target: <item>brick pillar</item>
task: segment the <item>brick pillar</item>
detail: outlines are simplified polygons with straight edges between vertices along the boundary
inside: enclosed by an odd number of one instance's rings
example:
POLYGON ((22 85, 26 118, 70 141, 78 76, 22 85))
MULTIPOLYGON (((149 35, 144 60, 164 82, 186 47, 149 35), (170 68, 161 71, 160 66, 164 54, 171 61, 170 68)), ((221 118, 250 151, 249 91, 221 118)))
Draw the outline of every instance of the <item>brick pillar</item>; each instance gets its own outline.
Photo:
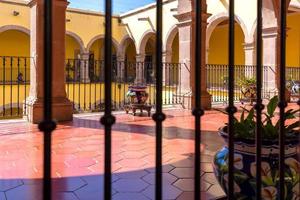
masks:
MULTIPOLYGON (((71 102, 67 99, 65 87, 65 32, 66 34, 65 25, 65 15, 67 4, 68 4, 66 0, 53 0, 53 66, 52 65, 53 72, 53 83, 52 81, 53 88, 52 95, 53 115, 53 119, 57 121, 65 121, 72 120, 73 111, 71 102)), ((26 113, 26 119, 33 123, 40 123, 43 119, 43 79, 44 59, 43 50, 44 42, 43 27, 44 23, 43 16, 43 0, 34 0, 30 2, 31 12, 31 40, 30 38, 31 46, 31 55, 35 61, 31 62, 30 73, 31 77, 30 84, 30 93, 25 103, 27 104, 26 113)))
POLYGON ((194 54, 195 46, 195 21, 194 19, 195 15, 193 6, 194 2, 190 0, 179 0, 178 7, 178 13, 177 18, 179 21, 178 27, 179 29, 179 56, 180 62, 185 63, 186 67, 181 67, 181 77, 183 90, 188 91, 191 87, 192 95, 192 107, 194 104, 195 85, 194 74, 194 67, 201 67, 201 80, 202 78, 201 87, 201 104, 204 109, 211 109, 211 95, 207 92, 206 75, 206 33, 207 21, 208 15, 206 11, 206 1, 201 1, 203 2, 202 9, 202 39, 201 37, 202 45, 201 47, 202 51, 201 66, 194 66, 195 59, 194 54))

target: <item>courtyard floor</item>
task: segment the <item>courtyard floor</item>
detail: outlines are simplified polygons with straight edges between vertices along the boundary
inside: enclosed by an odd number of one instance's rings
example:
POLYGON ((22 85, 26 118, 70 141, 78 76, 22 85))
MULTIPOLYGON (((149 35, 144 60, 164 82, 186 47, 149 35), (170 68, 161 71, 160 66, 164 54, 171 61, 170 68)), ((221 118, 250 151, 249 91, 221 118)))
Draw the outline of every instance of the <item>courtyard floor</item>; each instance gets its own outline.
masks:
MULTIPOLYGON (((59 124, 57 130, 53 131, 52 153, 53 200, 95 200, 103 199, 104 141, 104 133, 103 126, 99 124, 100 114, 81 114, 74 116, 73 122, 59 124)), ((117 122, 113 127, 112 140, 113 200, 145 200, 154 199, 155 181, 155 124, 150 117, 142 116, 134 116, 121 113, 116 114, 117 122)), ((0 200, 42 200, 43 136, 36 126, 28 123, 23 120, 14 120, 12 121, 0 121, 0 200)), ((189 200, 193 199, 194 131, 194 118, 189 110, 175 109, 170 109, 165 111, 167 118, 163 125, 163 198, 170 200, 176 199, 181 200, 189 200)), ((218 129, 227 122, 227 116, 215 110, 206 112, 202 119, 202 184, 200 189, 204 199, 216 199, 221 198, 225 195, 213 174, 212 162, 215 152, 221 148, 224 143, 222 139, 218 134, 218 129)), ((289 108, 299 108, 294 103, 289 108)))
MULTIPOLYGON (((73 123, 60 124, 53 134, 52 155, 52 168, 54 200, 94 200, 103 198, 104 139, 103 128, 99 123, 100 114, 91 114, 89 115, 75 115, 73 123)), ((144 116, 136 116, 121 114, 116 114, 117 122, 113 127, 112 139, 113 193, 113 200, 141 200, 154 199, 155 147, 155 125, 151 118, 144 116)), ((8 123, 0 122, 0 200, 42 200, 41 192, 42 186, 42 175, 43 165, 42 160, 43 138, 36 125, 32 125, 22 120, 15 120, 8 123)), ((163 138, 163 175, 164 199, 192 200, 193 192, 194 123, 194 119, 189 110, 166 110, 167 119, 164 123, 163 138)), ((205 199, 215 199, 225 195, 215 179, 211 163, 215 152, 223 146, 223 140, 218 136, 217 129, 225 123, 228 118, 217 111, 208 111, 203 118, 202 169, 202 194, 205 199)))

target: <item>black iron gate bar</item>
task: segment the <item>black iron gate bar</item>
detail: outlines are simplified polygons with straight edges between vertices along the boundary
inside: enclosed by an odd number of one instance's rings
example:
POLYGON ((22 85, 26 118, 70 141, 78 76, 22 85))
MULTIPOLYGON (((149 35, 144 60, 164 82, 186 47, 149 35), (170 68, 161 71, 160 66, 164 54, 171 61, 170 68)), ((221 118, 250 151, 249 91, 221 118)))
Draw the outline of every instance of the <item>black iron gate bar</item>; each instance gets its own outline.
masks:
POLYGON ((115 118, 112 114, 111 110, 112 102, 111 104, 112 96, 111 90, 112 86, 112 0, 105 0, 105 50, 104 54, 105 54, 104 64, 105 68, 104 67, 105 75, 104 79, 105 81, 105 113, 101 119, 101 123, 105 126, 105 147, 104 151, 105 155, 104 162, 104 200, 110 200, 111 198, 112 181, 111 180, 112 175, 111 174, 111 132, 112 126, 115 122, 115 118))
POLYGON ((153 116, 153 119, 156 123, 156 158, 155 185, 156 183, 155 190, 155 199, 158 200, 162 200, 162 164, 162 123, 165 119, 166 117, 162 110, 162 75, 162 19, 163 15, 162 10, 162 0, 157 0, 156 3, 156 112, 153 116))
POLYGON ((197 200, 201 199, 201 193, 200 189, 201 183, 201 154, 200 150, 201 140, 201 116, 205 113, 201 108, 201 78, 202 58, 202 50, 201 46, 202 42, 202 0, 195 0, 195 26, 194 24, 195 30, 195 44, 194 55, 195 59, 194 66, 195 72, 194 70, 195 76, 194 74, 195 82, 195 107, 192 113, 195 117, 195 150, 194 171, 195 169, 194 178, 194 199, 197 200))
POLYGON ((284 163, 285 155, 285 113, 285 109, 287 106, 285 95, 286 87, 286 79, 285 75, 286 61, 286 21, 287 7, 286 0, 281 0, 280 9, 280 81, 279 102, 278 106, 280 110, 280 117, 279 138, 279 146, 280 150, 279 159, 279 199, 284 199, 285 197, 285 161, 284 163))
POLYGON ((229 171, 228 178, 228 200, 231 200, 235 198, 234 195, 234 114, 237 110, 235 106, 234 105, 234 61, 235 55, 234 50, 235 50, 234 46, 234 42, 235 34, 234 35, 235 27, 235 17, 234 0, 230 0, 229 3, 229 56, 228 60, 229 68, 228 74, 229 80, 228 84, 229 100, 229 104, 227 108, 227 111, 229 115, 229 120, 228 129, 229 139, 228 143, 229 153, 229 167, 228 173, 229 171))
POLYGON ((257 92, 255 109, 256 109, 257 122, 256 125, 256 179, 256 199, 259 200, 261 199, 261 187, 262 183, 261 170, 261 163, 262 159, 261 158, 262 138, 261 133, 262 133, 261 129, 262 129, 261 123, 262 119, 262 110, 264 109, 264 105, 262 103, 262 73, 263 69, 262 62, 262 2, 261 0, 257 0, 257 27, 256 44, 257 48, 256 55, 257 64, 256 69, 256 86, 257 92))
POLYGON ((44 35, 44 94, 44 121, 39 124, 39 129, 44 132, 44 155, 43 162, 44 166, 43 175, 43 200, 51 200, 52 198, 51 170, 51 136, 52 132, 56 127, 56 123, 52 119, 52 99, 51 101, 52 95, 52 25, 53 27, 52 20, 52 0, 46 0, 42 3, 44 3, 44 35))

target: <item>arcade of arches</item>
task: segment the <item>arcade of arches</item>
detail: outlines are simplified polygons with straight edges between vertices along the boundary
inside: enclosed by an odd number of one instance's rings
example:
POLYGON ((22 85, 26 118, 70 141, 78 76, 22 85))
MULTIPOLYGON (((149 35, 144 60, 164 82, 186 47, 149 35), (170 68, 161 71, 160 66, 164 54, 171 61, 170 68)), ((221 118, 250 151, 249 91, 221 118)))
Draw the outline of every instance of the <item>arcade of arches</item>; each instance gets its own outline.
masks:
MULTIPOLYGON (((138 9, 132 12, 113 17, 113 61, 125 63, 115 68, 117 75, 122 78, 129 76, 132 82, 145 80, 150 83, 155 81, 155 31, 153 27, 155 8, 152 4, 145 9, 138 9), (148 16, 149 21, 138 20, 140 15, 148 16), (133 63, 144 63, 141 65, 133 66, 133 63)), ((58 34, 64 34, 65 38, 59 37, 58 41, 65 44, 65 48, 54 46, 57 50, 55 55, 59 57, 55 61, 60 68, 64 68, 67 59, 79 59, 101 61, 104 55, 104 45, 103 28, 99 29, 95 27, 104 27, 103 23, 104 15, 94 12, 68 8, 65 0, 65 9, 56 10, 56 29, 58 34)), ((193 81, 189 73, 193 71, 193 33, 193 25, 189 22, 193 19, 189 13, 194 12, 193 8, 185 5, 192 3, 190 0, 174 0, 166 2, 165 7, 176 8, 176 14, 165 11, 163 33, 163 63, 182 63, 186 66, 179 71, 175 69, 164 71, 164 81, 180 83, 184 94, 193 91, 193 81)), ((36 44, 42 39, 37 33, 40 28, 35 19, 30 19, 30 13, 36 12, 36 7, 31 7, 25 3, 7 0, 0 3, 0 10, 17 10, 22 14, 17 17, 8 14, 5 21, 0 19, 0 56, 13 56, 32 57, 36 59, 34 64, 38 66, 43 62, 38 56, 42 48, 36 44)), ((207 17, 204 22, 206 37, 203 40, 203 49, 206 53, 202 60, 205 60, 206 64, 226 65, 228 54, 228 10, 223 1, 213 4, 208 0, 204 11, 207 17)), ((248 8, 240 2, 237 2, 236 22, 235 27, 235 64, 240 65, 255 65, 255 32, 256 21, 253 15, 253 6, 248 8)), ((300 6, 298 1, 292 0, 288 10, 287 26, 287 66, 300 67, 300 6)), ((264 47, 264 63, 273 67, 277 65, 278 46, 276 42, 278 34, 278 25, 276 15, 278 9, 270 0, 266 0, 267 9, 275 9, 267 15, 269 23, 264 25, 263 43, 264 47)), ((33 62, 28 65, 33 71, 29 74, 34 75, 42 72, 33 70, 33 62)), ((60 96, 64 96, 64 90, 61 86, 60 96)), ((204 81, 202 91, 206 92, 206 85, 204 81)), ((63 75, 66 69, 54 69, 60 71, 63 75)), ((58 6, 58 0, 54 0, 54 4, 58 6)), ((60 81, 65 82, 65 74, 60 81)), ((0 77, 3 70, 0 64, 0 77)), ((210 100, 205 107, 209 108, 210 100)), ((36 6, 40 6, 38 1, 36 6)), ((18 74, 13 74, 14 78, 18 74)))

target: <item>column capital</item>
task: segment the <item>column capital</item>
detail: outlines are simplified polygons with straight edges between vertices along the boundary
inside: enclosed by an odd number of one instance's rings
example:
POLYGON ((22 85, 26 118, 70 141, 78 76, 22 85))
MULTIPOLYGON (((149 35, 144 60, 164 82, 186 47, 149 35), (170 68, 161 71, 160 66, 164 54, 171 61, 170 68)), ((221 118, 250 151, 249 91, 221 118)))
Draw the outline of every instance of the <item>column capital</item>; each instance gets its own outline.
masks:
POLYGON ((136 61, 139 62, 144 62, 145 56, 145 54, 137 54, 136 57, 136 61))
POLYGON ((255 43, 253 42, 249 43, 245 43, 243 44, 244 48, 244 50, 254 50, 255 48, 255 43))
POLYGON ((264 28, 262 31, 262 37, 265 38, 276 38, 279 34, 279 27, 267 27, 269 28, 264 28))

